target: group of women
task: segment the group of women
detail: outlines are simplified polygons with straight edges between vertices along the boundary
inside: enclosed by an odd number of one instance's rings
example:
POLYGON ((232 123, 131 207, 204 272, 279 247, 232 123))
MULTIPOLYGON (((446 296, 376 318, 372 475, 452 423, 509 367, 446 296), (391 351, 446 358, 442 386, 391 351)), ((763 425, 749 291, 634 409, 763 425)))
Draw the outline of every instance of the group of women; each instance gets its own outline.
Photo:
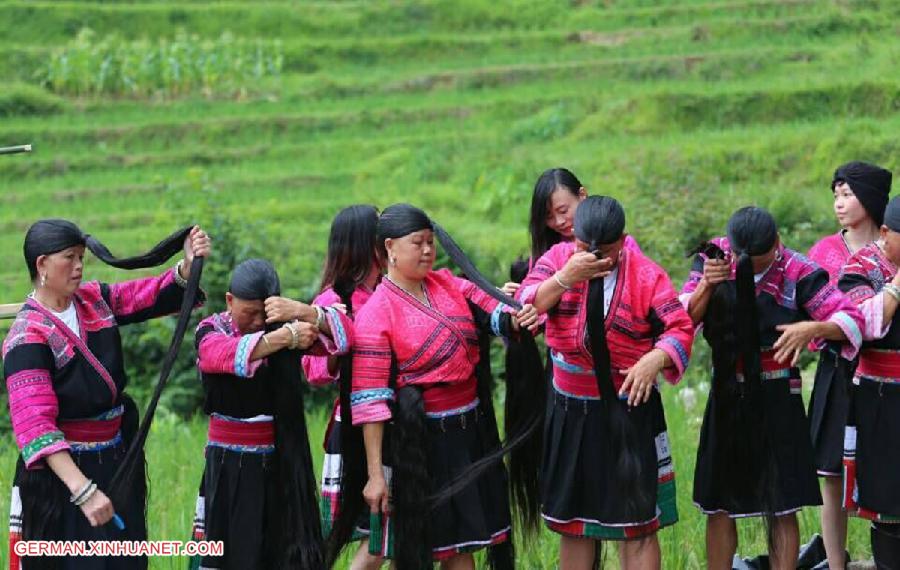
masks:
MULTIPOLYGON (((708 567, 731 568, 738 517, 765 518, 772 568, 795 568, 799 549, 798 510, 821 503, 828 568, 844 568, 847 512, 872 520, 871 545, 880 568, 900 567, 900 395, 900 313, 900 200, 888 201, 892 173, 874 165, 854 161, 836 169, 831 188, 841 231, 822 240, 805 256, 783 245, 772 215, 757 206, 733 212, 724 234, 697 247, 687 283, 677 292, 664 269, 647 257, 626 229, 624 208, 610 196, 591 196, 571 171, 556 167, 539 176, 531 202, 531 258, 516 265, 515 279, 499 287, 487 281, 443 227, 412 205, 347 207, 333 221, 319 296, 309 304, 283 297, 277 271, 269 261, 251 258, 234 268, 223 313, 210 315, 196 328, 195 345, 209 423, 206 462, 196 506, 195 538, 224 542, 224 553, 193 561, 196 568, 330 568, 348 544, 358 542, 350 567, 416 569, 439 563, 443 569, 474 568, 473 552, 484 548, 492 568, 515 567, 512 534, 535 532, 538 519, 559 536, 561 569, 595 568, 602 540, 616 541, 622 568, 659 568, 662 564, 657 532, 677 521, 675 477, 658 377, 675 384, 687 369, 695 332, 704 335, 712 351, 712 383, 698 446, 693 497, 707 518, 708 567), (339 393, 327 430, 320 496, 317 500, 303 406, 302 378, 313 384, 339 384, 339 393), (494 405, 489 336, 502 336, 506 347, 505 440, 501 440, 494 405), (798 358, 805 347, 821 352, 808 419, 802 400, 798 358), (437 241, 465 276, 434 269, 437 241), (542 335, 548 352, 545 366, 533 338, 542 335)), ((193 288, 211 241, 198 227, 178 231, 143 256, 122 260, 69 221, 40 220, 27 233, 23 252, 34 287, 2 346, 11 418, 20 453, 11 504, 11 540, 145 540, 142 444, 148 424, 137 430, 137 409, 128 395, 118 326, 192 308, 204 300, 193 288), (151 267, 165 262, 183 245, 184 260, 161 275, 112 285, 81 281, 85 247, 118 268, 151 267), (122 474, 136 473, 123 493, 122 474)), ((11 558, 11 568, 145 568, 147 558, 11 558)))

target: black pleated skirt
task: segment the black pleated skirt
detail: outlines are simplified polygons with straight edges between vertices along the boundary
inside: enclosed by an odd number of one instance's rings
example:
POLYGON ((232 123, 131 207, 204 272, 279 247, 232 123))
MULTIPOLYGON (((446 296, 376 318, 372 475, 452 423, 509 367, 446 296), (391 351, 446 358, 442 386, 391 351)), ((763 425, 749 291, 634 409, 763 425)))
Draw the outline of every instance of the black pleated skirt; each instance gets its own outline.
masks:
POLYGON ((814 450, 817 473, 821 476, 840 476, 842 472, 842 458, 844 435, 849 409, 849 388, 856 365, 855 361, 851 362, 839 357, 833 350, 826 349, 821 352, 816 372, 814 386, 809 406, 810 432, 814 450))
MULTIPOLYGON (((734 518, 755 516, 789 514, 807 506, 821 505, 821 497, 810 435, 810 428, 802 402, 799 370, 793 367, 788 378, 762 379, 762 403, 766 420, 759 427, 763 436, 762 451, 757 457, 745 452, 741 438, 751 438, 755 433, 746 433, 737 438, 733 446, 720 445, 720 437, 734 438, 734 434, 721 434, 717 422, 715 408, 718 399, 714 390, 710 393, 702 425, 696 463, 693 494, 695 504, 706 514, 725 513, 734 518), (751 483, 739 484, 738 477, 751 483)), ((722 410, 726 414, 738 414, 741 410, 722 410)), ((747 431, 754 431, 752 425, 747 431)))
POLYGON ((599 400, 571 397, 553 390, 545 426, 541 481, 542 515, 549 529, 564 535, 609 540, 623 540, 644 537, 678 521, 674 471, 669 447, 665 417, 659 392, 654 390, 648 402, 628 409, 627 415, 637 428, 640 449, 633 450, 633 456, 640 462, 641 490, 649 500, 639 510, 634 510, 616 487, 614 473, 617 467, 609 441, 606 403, 599 400))
POLYGON ((900 384, 871 381, 863 378, 852 390, 850 413, 846 430, 844 460, 845 474, 845 506, 856 515, 879 522, 900 523, 900 430, 900 384))
MULTIPOLYGON (((428 517, 430 544, 433 560, 443 560, 461 553, 471 552, 507 541, 510 537, 511 525, 507 473, 501 461, 448 501, 431 512, 428 517)), ((441 419, 427 418, 427 456, 430 487, 429 494, 437 492, 466 470, 474 463, 495 449, 498 438, 496 426, 480 407, 441 419)), ((393 554, 395 536, 390 516, 372 515, 369 548, 370 553, 390 558, 393 554)), ((386 440, 391 432, 388 425, 386 440)))
POLYGON ((268 527, 269 511, 279 498, 275 484, 275 465, 274 453, 249 453, 229 450, 221 447, 208 446, 206 450, 206 464, 200 487, 198 503, 198 517, 203 519, 202 538, 208 541, 222 541, 224 548, 223 556, 206 556, 201 558, 200 567, 204 569, 239 570, 265 570, 272 567, 269 557, 273 555, 274 544, 270 540, 272 534, 268 527))

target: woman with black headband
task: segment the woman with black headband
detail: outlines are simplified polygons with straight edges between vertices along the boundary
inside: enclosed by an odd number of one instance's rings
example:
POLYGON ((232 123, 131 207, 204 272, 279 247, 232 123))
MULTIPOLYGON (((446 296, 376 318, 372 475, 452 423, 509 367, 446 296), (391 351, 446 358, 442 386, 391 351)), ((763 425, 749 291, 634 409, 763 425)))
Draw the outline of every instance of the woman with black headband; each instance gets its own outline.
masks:
POLYGON ((481 459, 491 455, 499 440, 490 397, 474 374, 481 355, 470 301, 488 314, 494 334, 510 335, 515 328, 534 326, 538 315, 528 305, 513 316, 499 299, 516 304, 486 281, 442 228, 417 207, 401 204, 386 208, 379 218, 377 238, 388 264, 388 274, 356 316, 351 405, 352 423, 363 426, 368 479, 363 492, 372 517, 370 550, 394 559, 398 570, 419 569, 437 559, 444 568, 475 568, 471 552, 488 546, 493 566, 511 568, 510 518, 505 471, 501 461, 490 462, 487 469, 475 469, 481 459), (471 281, 458 278, 447 270, 434 271, 435 236, 471 281), (478 475, 436 507, 429 499, 471 472, 478 475))
MULTIPOLYGON (((358 511, 364 504, 362 493, 347 497, 342 491, 345 478, 351 488, 361 488, 365 481, 365 465, 361 429, 350 421, 350 398, 352 375, 350 354, 341 357, 305 355, 302 360, 303 368, 310 385, 339 384, 340 392, 325 437, 325 456, 323 461, 321 485, 321 511, 323 532, 331 545, 342 544, 351 539, 360 539, 360 544, 351 566, 352 570, 378 569, 382 561, 380 557, 368 553, 368 514, 361 518, 358 525, 337 526, 339 534, 345 528, 347 536, 330 536, 342 511, 358 511), (342 452, 343 446, 351 449, 345 462, 342 452)), ((384 267, 376 245, 376 234, 379 215, 377 209, 370 205, 352 205, 341 210, 332 222, 320 292, 312 302, 317 305, 340 307, 352 320, 370 298, 381 279, 384 267)))
POLYGON ((900 273, 896 270, 900 264, 900 199, 895 198, 887 205, 879 240, 857 251, 843 268, 838 285, 860 308, 866 318, 863 343, 854 377, 844 443, 844 506, 850 513, 872 521, 871 536, 872 550, 878 569, 900 568, 900 457, 897 452, 900 447, 900 311, 900 273))
MULTIPOLYGON (((830 568, 842 568, 845 564, 847 515, 843 508, 842 454, 849 401, 849 383, 852 378, 855 363, 840 358, 840 347, 833 343, 822 347, 809 406, 809 413, 817 472, 823 479, 823 507, 821 511, 822 534, 830 568)), ((841 166, 835 171, 831 185, 834 201, 834 211, 842 228, 838 233, 827 236, 815 244, 809 251, 809 257, 827 271, 833 284, 837 282, 841 269, 853 254, 878 239, 891 186, 891 173, 883 168, 862 162, 851 162, 841 166)))
POLYGON ((545 426, 541 492, 543 518, 550 529, 560 534, 560 567, 565 570, 593 569, 599 540, 620 541, 619 556, 624 568, 659 568, 661 563, 656 531, 677 521, 674 475, 657 375, 676 383, 688 364, 694 329, 665 271, 644 255, 624 246, 625 211, 614 198, 592 195, 580 203, 574 217, 574 241, 555 244, 539 259, 523 283, 518 295, 523 302, 532 302, 541 314, 547 313, 545 333, 553 365, 553 401, 545 426))
MULTIPOLYGON (((210 240, 199 227, 188 228, 170 236, 145 255, 117 260, 97 238, 83 233, 73 222, 50 218, 34 223, 25 235, 24 258, 34 287, 11 327, 3 346, 3 362, 8 391, 11 421, 21 453, 16 469, 11 507, 11 546, 18 540, 146 540, 145 487, 142 450, 135 456, 138 474, 123 503, 114 504, 108 496, 112 480, 136 434, 138 413, 133 400, 123 393, 127 383, 119 327, 176 312, 181 308, 193 260, 209 254, 210 240), (158 266, 183 248, 185 257, 174 268, 158 276, 111 284, 82 281, 85 247, 91 250, 101 261, 117 267, 131 269, 158 266), (118 528, 107 525, 115 514, 118 528)), ((147 558, 67 558, 22 558, 23 569, 53 568, 116 569, 147 568, 147 558)), ((19 560, 10 548, 10 568, 18 568, 19 560)))
POLYGON ((766 516, 772 568, 786 570, 795 568, 800 544, 796 513, 803 507, 821 503, 807 419, 802 403, 800 370, 796 367, 801 352, 811 341, 840 343, 843 358, 852 359, 860 344, 864 321, 858 309, 830 281, 828 273, 802 255, 781 245, 774 218, 759 207, 744 207, 733 214, 727 224, 727 238, 715 238, 697 255, 681 296, 695 324, 703 326, 703 333, 712 350, 713 380, 701 431, 694 481, 694 501, 707 516, 707 562, 710 569, 730 569, 737 546, 736 518, 766 516))
POLYGON ((206 395, 205 412, 210 416, 205 468, 197 510, 196 538, 224 542, 224 555, 202 557, 199 568, 230 570, 321 568, 324 562, 321 528, 319 523, 312 462, 303 411, 302 380, 299 351, 318 356, 337 356, 348 353, 350 345, 350 321, 337 308, 306 304, 281 297, 280 279, 270 262, 252 258, 235 267, 226 296, 227 311, 210 316, 199 324, 196 334, 197 362, 206 395))

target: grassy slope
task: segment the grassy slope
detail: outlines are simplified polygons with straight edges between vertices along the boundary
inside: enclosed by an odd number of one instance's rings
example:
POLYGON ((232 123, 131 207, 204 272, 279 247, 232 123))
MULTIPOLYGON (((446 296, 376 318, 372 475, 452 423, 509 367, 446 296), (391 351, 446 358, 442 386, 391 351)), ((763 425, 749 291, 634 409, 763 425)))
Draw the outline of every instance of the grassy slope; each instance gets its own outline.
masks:
MULTIPOLYGON (((242 98, 164 100, 86 99, 67 101, 64 113, 48 117, 5 117, 0 120, 0 144, 35 142, 37 153, 0 160, 0 302, 14 301, 29 290, 19 256, 23 229, 36 217, 59 215, 73 218, 124 254, 148 246, 188 217, 205 222, 220 209, 265 226, 247 229, 247 240, 267 235, 291 247, 279 262, 289 294, 308 294, 316 279, 330 219, 341 206, 362 201, 384 205, 401 200, 422 204, 455 235, 498 282, 510 260, 526 249, 525 225, 531 184, 542 169, 561 163, 574 169, 593 190, 618 196, 629 211, 629 229, 678 282, 687 271, 681 252, 694 241, 719 231, 734 206, 753 201, 769 206, 780 220, 788 243, 802 250, 833 227, 826 189, 832 167, 845 160, 860 158, 897 165, 900 98, 896 71, 900 58, 896 22, 900 5, 886 0, 785 0, 546 2, 541 0, 388 2, 240 3, 59 3, 0 1, 0 81, 30 81, 35 64, 86 25, 98 32, 154 37, 183 29, 210 38, 229 28, 238 36, 281 39, 285 55, 285 75, 256 85, 242 98)), ((200 462, 203 425, 167 422, 153 432, 150 455, 154 488, 151 528, 155 538, 187 537, 200 462)), ((661 534, 667 567, 701 567, 703 520, 689 502, 699 411, 685 412, 669 389, 667 409, 679 481, 681 523, 661 534)), ((555 540, 546 532, 521 552, 524 567, 550 567, 555 559, 555 540)), ((868 554, 865 525, 854 523, 850 548, 856 558, 868 554)), ((742 552, 761 550, 761 535, 749 525, 742 525, 742 552)), ((8 447, 1 455, 0 478, 9 476, 15 452, 8 447)), ((110 280, 121 275, 92 262, 89 276, 110 280)), ((802 514, 804 537, 817 527, 815 510, 802 514)), ((696 385, 705 374, 695 369, 687 382, 696 385)), ((157 559, 154 568, 182 567, 157 559)), ((322 430, 324 417, 310 422, 322 430)))

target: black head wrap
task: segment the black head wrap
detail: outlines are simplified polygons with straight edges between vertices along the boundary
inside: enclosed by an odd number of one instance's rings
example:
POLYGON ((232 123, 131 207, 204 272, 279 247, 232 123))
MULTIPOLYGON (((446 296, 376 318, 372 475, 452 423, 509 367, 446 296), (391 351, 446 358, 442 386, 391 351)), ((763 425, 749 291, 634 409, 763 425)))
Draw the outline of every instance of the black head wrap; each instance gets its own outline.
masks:
POLYGON ((849 185, 854 194, 877 225, 883 225, 884 211, 888 202, 892 179, 892 171, 864 162, 854 161, 845 164, 836 169, 831 186, 832 190, 839 182, 844 182, 849 185))
POLYGON ((37 277, 36 261, 39 256, 52 254, 73 246, 84 245, 99 259, 109 265, 123 269, 135 269, 155 267, 163 263, 181 250, 185 239, 190 232, 191 226, 170 235, 144 254, 128 258, 116 258, 104 244, 91 235, 83 233, 78 226, 70 221, 62 219, 44 219, 36 222, 29 228, 26 234, 23 249, 25 259, 32 281, 37 277))
POLYGON ((239 264, 233 271, 228 291, 237 298, 247 301, 263 300, 272 296, 279 296, 281 292, 279 276, 270 262, 262 259, 249 259, 239 264))
POLYGON ((900 232, 900 197, 894 197, 888 204, 884 212, 884 219, 883 224, 887 226, 891 231, 900 232))
POLYGON ((574 232, 577 239, 590 245, 590 249, 594 250, 597 246, 613 243, 622 237, 625 225, 625 213, 619 202, 612 197, 604 196, 589 196, 579 204, 575 214, 574 223, 574 232))

